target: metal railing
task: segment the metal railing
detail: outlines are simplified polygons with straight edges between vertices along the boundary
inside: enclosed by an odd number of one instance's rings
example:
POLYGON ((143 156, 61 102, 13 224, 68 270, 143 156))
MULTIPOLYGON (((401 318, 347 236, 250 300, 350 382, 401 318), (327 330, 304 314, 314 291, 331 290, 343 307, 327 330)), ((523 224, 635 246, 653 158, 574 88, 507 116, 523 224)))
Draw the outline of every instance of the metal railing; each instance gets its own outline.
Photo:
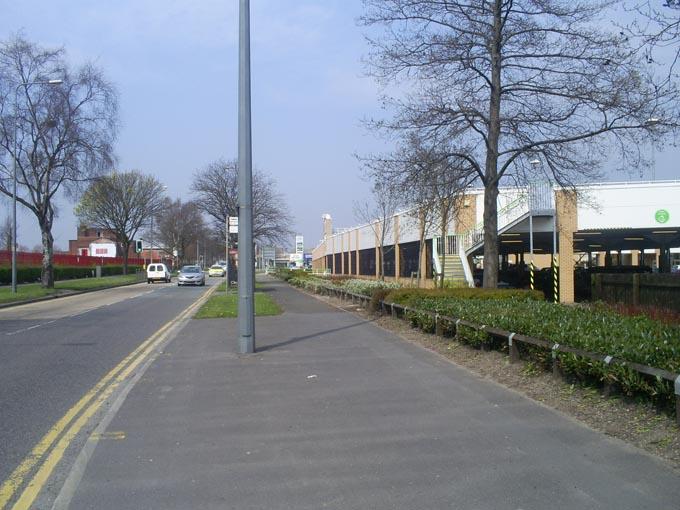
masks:
POLYGON ((442 248, 442 240, 441 236, 435 237, 436 243, 436 251, 438 255, 459 255, 459 245, 462 241, 463 234, 449 234, 446 236, 445 251, 442 248))
MULTIPOLYGON (((509 203, 498 211, 498 222, 497 220, 498 229, 502 228, 516 220, 525 214, 529 212, 529 202, 527 194, 523 194, 509 203)), ((484 235, 484 223, 482 221, 466 232, 461 234, 463 245, 466 250, 482 242, 484 235)))

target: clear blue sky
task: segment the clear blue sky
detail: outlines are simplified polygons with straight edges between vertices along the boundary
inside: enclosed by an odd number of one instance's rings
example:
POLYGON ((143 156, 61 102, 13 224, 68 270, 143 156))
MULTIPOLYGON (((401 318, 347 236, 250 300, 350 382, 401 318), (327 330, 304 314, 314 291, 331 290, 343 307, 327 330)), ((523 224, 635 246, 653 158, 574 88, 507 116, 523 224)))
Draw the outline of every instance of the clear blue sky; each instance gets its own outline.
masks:
MULTIPOLYGON (((189 199, 188 189, 193 171, 220 157, 236 158, 237 142, 237 74, 238 0, 224 0, 0 0, 0 40, 21 30, 31 40, 45 46, 64 46, 72 63, 94 60, 119 89, 122 124, 118 144, 119 169, 137 169, 156 175, 168 188, 169 195, 189 199)), ((304 235, 307 248, 313 247, 322 235, 321 213, 331 213, 336 227, 355 224, 352 201, 367 199, 366 184, 361 178, 359 166, 351 154, 381 151, 384 143, 368 135, 360 119, 379 114, 378 87, 364 75, 361 60, 368 48, 355 21, 362 8, 360 0, 252 0, 253 159, 256 166, 275 176, 294 216, 293 230, 304 235)), ((65 249, 76 233, 76 222, 72 214, 73 205, 62 201, 54 230, 56 247, 65 249)), ((676 150, 656 154, 656 178, 679 178, 676 150)), ((41 241, 35 218, 23 213, 20 219, 19 243, 32 247, 41 241)), ((639 173, 612 176, 613 180, 640 179, 639 173)))

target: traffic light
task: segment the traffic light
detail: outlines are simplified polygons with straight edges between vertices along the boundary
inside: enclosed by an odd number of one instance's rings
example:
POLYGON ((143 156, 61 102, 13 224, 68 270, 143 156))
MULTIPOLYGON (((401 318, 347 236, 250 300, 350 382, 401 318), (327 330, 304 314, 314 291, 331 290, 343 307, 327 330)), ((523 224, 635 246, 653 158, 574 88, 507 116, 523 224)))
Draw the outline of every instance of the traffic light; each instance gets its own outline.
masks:
POLYGON ((136 253, 141 253, 142 251, 142 241, 141 239, 135 241, 135 249, 136 253))

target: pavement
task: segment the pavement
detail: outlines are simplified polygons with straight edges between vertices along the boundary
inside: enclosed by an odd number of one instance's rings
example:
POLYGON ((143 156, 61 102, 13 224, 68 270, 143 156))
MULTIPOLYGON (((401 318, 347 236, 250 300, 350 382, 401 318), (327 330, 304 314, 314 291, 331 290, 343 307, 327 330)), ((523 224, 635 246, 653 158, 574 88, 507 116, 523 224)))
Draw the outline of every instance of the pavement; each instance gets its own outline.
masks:
POLYGON ((147 368, 123 400, 112 406, 87 454, 81 452, 59 494, 55 508, 86 509, 463 509, 680 509, 680 474, 658 459, 590 429, 557 412, 472 373, 361 318, 331 306, 278 282, 267 281, 265 290, 285 308, 283 315, 256 319, 257 354, 239 355, 235 320, 192 320, 147 368))

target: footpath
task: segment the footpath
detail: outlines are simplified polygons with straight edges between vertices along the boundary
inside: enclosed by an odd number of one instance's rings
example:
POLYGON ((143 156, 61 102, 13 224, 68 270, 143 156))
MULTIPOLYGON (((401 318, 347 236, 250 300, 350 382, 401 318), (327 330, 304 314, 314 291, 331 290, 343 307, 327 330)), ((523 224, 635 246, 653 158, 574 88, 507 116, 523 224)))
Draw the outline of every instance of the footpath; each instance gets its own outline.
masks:
POLYGON ((88 462, 76 469, 57 500, 63 509, 340 509, 562 509, 680 509, 680 474, 651 456, 587 428, 569 418, 469 372, 358 317, 332 307, 283 284, 267 280, 265 289, 286 311, 280 316, 256 319, 256 355, 238 356, 237 320, 192 320, 140 378, 100 437, 88 462))

